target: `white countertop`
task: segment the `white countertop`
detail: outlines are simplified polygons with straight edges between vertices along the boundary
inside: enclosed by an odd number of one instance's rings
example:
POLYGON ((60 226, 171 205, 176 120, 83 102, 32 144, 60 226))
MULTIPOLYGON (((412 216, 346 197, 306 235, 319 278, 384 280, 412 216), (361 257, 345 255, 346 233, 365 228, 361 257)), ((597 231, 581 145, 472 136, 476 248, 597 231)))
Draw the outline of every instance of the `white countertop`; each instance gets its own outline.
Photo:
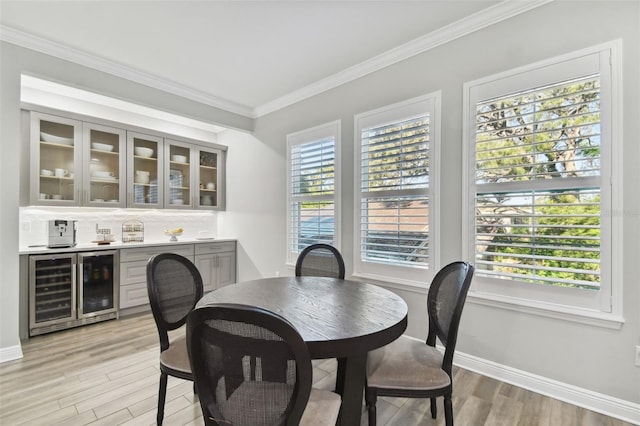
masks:
POLYGON ((165 240, 146 241, 142 243, 124 243, 117 241, 109 244, 99 245, 96 243, 88 243, 78 244, 73 247, 68 247, 48 248, 44 245, 40 246, 24 247, 19 248, 19 255, 41 254, 58 253, 86 251, 108 250, 147 247, 173 245, 201 243, 224 242, 237 241, 233 238, 209 238, 205 239, 189 238, 181 238, 177 241, 172 242, 167 239, 165 240))

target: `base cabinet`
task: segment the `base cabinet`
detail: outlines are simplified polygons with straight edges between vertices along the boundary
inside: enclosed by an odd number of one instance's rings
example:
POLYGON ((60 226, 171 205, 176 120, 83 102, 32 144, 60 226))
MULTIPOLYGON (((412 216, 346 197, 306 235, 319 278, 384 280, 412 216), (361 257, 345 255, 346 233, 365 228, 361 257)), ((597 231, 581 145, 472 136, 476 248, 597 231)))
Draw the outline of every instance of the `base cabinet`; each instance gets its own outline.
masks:
POLYGON ((120 309, 129 309, 130 313, 139 312, 150 309, 147 289, 146 274, 147 263, 150 257, 162 253, 175 253, 183 256, 194 262, 202 277, 204 290, 205 293, 236 282, 236 242, 222 241, 217 242, 190 244, 181 244, 169 246, 130 248, 120 249, 120 292, 119 297, 120 309))
POLYGON ((197 244, 195 247, 195 264, 201 274, 203 281, 204 292, 206 293, 216 289, 236 282, 236 246, 235 242, 220 242, 218 243, 209 243, 197 244))
POLYGON ((150 309, 147 289, 146 274, 146 266, 149 258, 157 254, 164 253, 175 253, 183 256, 193 261, 194 257, 194 244, 184 244, 184 245, 122 249, 120 251, 120 309, 125 309, 139 307, 150 309))

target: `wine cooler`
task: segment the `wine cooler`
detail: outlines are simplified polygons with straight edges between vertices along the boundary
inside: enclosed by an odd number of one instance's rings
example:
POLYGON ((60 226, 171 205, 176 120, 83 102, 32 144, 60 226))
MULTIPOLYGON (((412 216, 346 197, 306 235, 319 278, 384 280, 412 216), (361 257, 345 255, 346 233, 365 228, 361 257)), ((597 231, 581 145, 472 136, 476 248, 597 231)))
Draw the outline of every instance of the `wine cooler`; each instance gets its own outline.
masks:
POLYGON ((46 255, 34 255, 29 257, 29 332, 32 336, 106 320, 118 317, 119 273, 119 263, 117 250, 75 253, 65 253, 46 255))

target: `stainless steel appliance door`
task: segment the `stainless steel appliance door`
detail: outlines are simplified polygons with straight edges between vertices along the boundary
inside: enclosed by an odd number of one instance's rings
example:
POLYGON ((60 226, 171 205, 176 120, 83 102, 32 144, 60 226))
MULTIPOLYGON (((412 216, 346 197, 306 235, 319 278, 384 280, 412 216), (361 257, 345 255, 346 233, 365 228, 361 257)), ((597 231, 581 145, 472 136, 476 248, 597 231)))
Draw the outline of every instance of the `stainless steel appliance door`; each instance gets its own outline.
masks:
POLYGON ((31 331, 56 324, 65 323, 76 318, 76 254, 58 254, 29 256, 29 326, 31 331))
POLYGON ((78 319, 87 318, 118 311, 119 303, 119 262, 117 250, 106 250, 104 251, 86 252, 78 253, 78 297, 77 301, 78 319))

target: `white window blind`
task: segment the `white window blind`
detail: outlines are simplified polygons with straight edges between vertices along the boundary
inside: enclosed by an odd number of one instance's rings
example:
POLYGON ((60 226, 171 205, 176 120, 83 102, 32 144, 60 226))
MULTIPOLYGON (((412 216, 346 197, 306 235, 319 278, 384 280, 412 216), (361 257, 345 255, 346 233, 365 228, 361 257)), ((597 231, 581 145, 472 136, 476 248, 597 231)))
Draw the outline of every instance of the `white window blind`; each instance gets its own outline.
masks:
POLYGON ((336 229, 336 155, 337 127, 334 125, 329 127, 336 132, 322 131, 318 133, 318 128, 289 137, 289 199, 288 212, 289 234, 288 245, 289 259, 292 263, 299 252, 307 246, 316 243, 325 243, 337 246, 336 229))
POLYGON ((600 78, 598 74, 476 102, 474 218, 476 275, 539 284, 595 290, 600 288, 601 238, 601 113, 600 78))
POLYGON ((361 158, 360 171, 361 200, 360 213, 360 256, 363 261, 417 267, 426 267, 429 259, 429 200, 428 196, 429 174, 430 118, 428 114, 422 114, 393 122, 360 129, 361 158))

